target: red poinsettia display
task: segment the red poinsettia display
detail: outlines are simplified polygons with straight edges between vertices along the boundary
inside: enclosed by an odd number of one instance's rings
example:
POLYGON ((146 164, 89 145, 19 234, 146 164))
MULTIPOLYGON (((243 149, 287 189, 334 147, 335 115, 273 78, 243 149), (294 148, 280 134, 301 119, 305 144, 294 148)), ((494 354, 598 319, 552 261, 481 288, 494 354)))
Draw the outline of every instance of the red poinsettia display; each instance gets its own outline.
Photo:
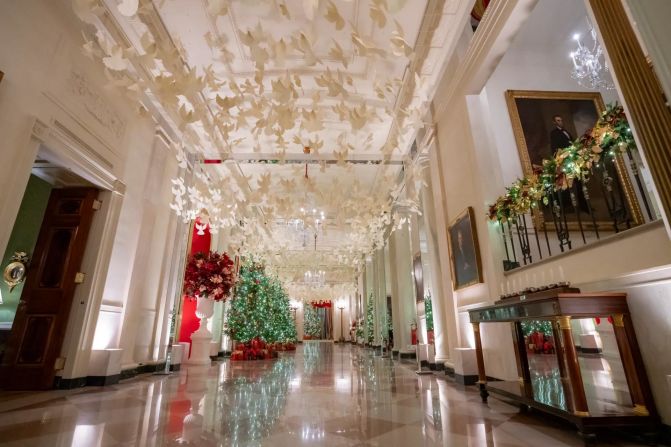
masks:
POLYGON ((225 300, 235 281, 235 268, 233 262, 226 253, 220 254, 216 252, 197 252, 190 257, 185 271, 183 291, 186 295, 192 297, 207 297, 216 301, 225 300))

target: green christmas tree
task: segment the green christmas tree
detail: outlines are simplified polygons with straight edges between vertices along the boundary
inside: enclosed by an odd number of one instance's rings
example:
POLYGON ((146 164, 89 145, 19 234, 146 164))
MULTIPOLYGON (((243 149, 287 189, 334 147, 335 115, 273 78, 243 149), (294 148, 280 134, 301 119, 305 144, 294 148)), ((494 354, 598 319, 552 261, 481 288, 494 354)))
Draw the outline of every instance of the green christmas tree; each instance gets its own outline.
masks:
POLYGON ((315 308, 310 305, 305 306, 304 321, 304 333, 312 338, 319 338, 321 335, 322 324, 322 320, 316 308, 315 308))
POLYGON ((380 338, 383 342, 385 344, 390 340, 390 336, 393 330, 393 323, 391 315, 391 311, 388 307, 385 314, 384 319, 381 323, 380 328, 380 338))
POLYGON ((526 321, 522 321, 521 324, 524 335, 527 336, 534 332, 538 332, 542 333, 546 335, 551 335, 553 334, 551 321, 545 320, 528 320, 526 321))
POLYGON ((297 340, 296 330, 290 307, 290 300, 278 278, 271 278, 268 282, 267 288, 268 304, 266 311, 266 319, 263 326, 262 339, 269 341, 277 341, 284 342, 297 340))
POLYGON ((430 294, 425 295, 425 311, 426 327, 427 331, 433 331, 434 329, 433 317, 432 302, 432 298, 430 294))
POLYGON ((235 341, 246 342, 258 337, 267 342, 283 342, 294 341, 296 337, 295 326, 291 315, 289 299, 279 280, 268 276, 262 266, 251 261, 242 266, 229 313, 227 319, 228 333, 235 341))
POLYGON ((373 294, 371 293, 368 298, 367 302, 366 321, 366 339, 368 343, 373 343, 374 339, 374 311, 373 294))

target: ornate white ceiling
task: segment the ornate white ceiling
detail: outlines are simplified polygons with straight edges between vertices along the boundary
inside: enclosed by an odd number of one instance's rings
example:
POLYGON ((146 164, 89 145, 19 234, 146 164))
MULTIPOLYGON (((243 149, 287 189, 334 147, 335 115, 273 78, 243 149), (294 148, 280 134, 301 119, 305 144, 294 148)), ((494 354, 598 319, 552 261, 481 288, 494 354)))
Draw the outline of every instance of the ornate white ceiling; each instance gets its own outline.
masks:
MULTIPOLYGON (((361 257, 380 245, 386 232, 400 220, 393 208, 399 200, 416 207, 420 174, 408 155, 443 67, 465 25, 473 0, 72 0, 78 16, 90 25, 85 28, 85 52, 103 63, 111 82, 141 103, 174 133, 176 155, 183 161, 192 153, 196 155, 196 190, 188 191, 189 178, 178 180, 176 190, 184 191, 183 201, 196 200, 199 207, 207 208, 215 224, 230 226, 244 221, 244 228, 232 232, 244 248, 289 271, 294 264, 296 271, 311 263, 335 272, 355 268, 361 257), (316 244, 297 243, 296 235, 287 233, 286 222, 302 217, 300 208, 314 208, 325 212, 316 244), (201 159, 218 159, 223 163, 203 165, 201 159)), ((176 200, 173 206, 179 211, 185 205, 176 200)))

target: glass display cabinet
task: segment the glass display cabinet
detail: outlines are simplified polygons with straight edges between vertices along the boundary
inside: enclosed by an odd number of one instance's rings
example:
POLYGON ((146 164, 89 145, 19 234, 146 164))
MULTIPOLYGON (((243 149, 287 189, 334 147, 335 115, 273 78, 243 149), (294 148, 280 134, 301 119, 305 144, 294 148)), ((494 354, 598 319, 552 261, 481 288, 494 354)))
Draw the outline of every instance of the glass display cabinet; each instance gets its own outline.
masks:
POLYGON ((575 288, 559 288, 501 299, 493 305, 468 310, 474 331, 480 394, 485 403, 490 392, 521 404, 523 409, 531 408, 560 417, 574 424, 588 443, 594 441, 598 430, 604 428, 623 427, 638 428, 645 436, 655 436, 659 426, 659 421, 629 313, 625 293, 581 293, 575 288), (517 381, 487 380, 480 331, 482 323, 510 322, 512 330, 516 360, 519 377, 517 381), (597 328, 591 334, 581 335, 581 321, 597 328), (576 344, 574 333, 579 336, 576 344))

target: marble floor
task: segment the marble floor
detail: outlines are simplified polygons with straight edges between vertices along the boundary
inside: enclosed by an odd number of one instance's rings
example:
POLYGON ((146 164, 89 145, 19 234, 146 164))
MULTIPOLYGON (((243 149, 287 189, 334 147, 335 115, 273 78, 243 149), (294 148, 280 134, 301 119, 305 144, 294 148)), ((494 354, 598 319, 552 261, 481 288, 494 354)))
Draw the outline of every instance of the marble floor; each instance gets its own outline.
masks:
MULTIPOLYGON (((372 355, 371 351, 352 346, 327 343, 306 343, 294 353, 282 354, 278 360, 247 362, 215 362, 211 367, 186 368, 169 376, 145 375, 114 386, 36 393, 0 393, 0 446, 172 446, 183 445, 206 446, 287 446, 310 445, 346 446, 550 446, 582 446, 582 441, 571 427, 533 414, 521 414, 516 407, 492 397, 487 405, 481 403, 475 387, 461 387, 449 379, 416 375, 412 364, 401 364, 372 355)), ((600 440, 600 445, 635 445, 613 437, 600 440)))

